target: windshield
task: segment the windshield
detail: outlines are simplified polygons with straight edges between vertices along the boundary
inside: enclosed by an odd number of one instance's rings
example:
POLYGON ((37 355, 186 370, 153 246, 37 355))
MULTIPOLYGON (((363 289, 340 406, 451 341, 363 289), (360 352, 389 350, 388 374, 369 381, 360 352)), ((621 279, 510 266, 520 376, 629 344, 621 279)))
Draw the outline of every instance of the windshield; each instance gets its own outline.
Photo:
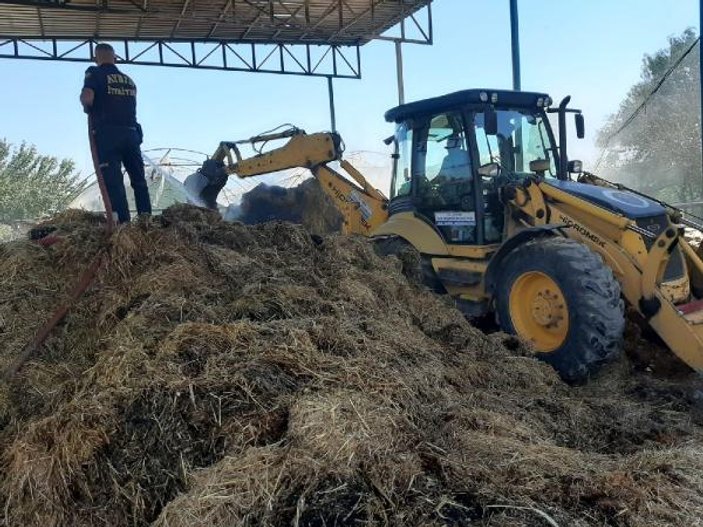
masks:
POLYGON ((527 110, 498 110, 497 114, 498 130, 497 135, 486 135, 484 127, 484 115, 480 112, 476 113, 474 119, 476 138, 480 159, 479 166, 491 163, 499 163, 508 176, 524 176, 534 173, 530 168, 530 163, 534 161, 545 160, 549 162, 549 169, 543 174, 547 177, 557 177, 554 150, 545 117, 541 114, 535 114, 527 110))

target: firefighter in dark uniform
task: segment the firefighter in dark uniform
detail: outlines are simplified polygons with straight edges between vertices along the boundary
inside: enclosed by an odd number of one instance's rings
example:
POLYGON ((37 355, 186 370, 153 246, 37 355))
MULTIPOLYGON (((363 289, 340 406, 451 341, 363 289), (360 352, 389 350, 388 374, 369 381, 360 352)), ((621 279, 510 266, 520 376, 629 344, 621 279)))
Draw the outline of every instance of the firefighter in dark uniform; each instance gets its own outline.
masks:
POLYGON ((80 97, 84 110, 90 115, 91 131, 95 139, 100 167, 113 211, 120 223, 130 222, 130 215, 121 168, 122 163, 129 176, 135 199, 138 215, 151 215, 151 205, 140 148, 142 137, 141 128, 136 119, 136 86, 130 77, 119 71, 115 64, 115 52, 109 44, 100 43, 95 47, 95 62, 98 66, 91 66, 86 70, 84 84, 80 97))

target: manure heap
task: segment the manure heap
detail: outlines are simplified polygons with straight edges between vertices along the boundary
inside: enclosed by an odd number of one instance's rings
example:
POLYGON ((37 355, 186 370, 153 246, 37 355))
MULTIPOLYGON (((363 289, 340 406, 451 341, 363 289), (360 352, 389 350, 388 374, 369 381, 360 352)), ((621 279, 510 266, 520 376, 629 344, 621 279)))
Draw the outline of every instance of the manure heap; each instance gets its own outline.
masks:
POLYGON ((309 178, 296 186, 289 188, 261 183, 248 192, 242 194, 239 216, 237 220, 247 224, 257 224, 275 220, 286 221, 302 225, 313 234, 327 234, 340 231, 343 221, 342 217, 332 201, 323 191, 317 179, 309 178))
POLYGON ((627 526, 700 525, 703 517, 703 430, 693 395, 678 387, 691 379, 664 380, 642 373, 632 375, 625 359, 585 387, 568 387, 544 364, 533 359, 514 339, 500 334, 486 336, 469 325, 449 302, 408 282, 396 257, 380 258, 365 239, 339 236, 313 237, 302 227, 280 222, 249 226, 221 221, 217 214, 190 206, 173 206, 160 217, 122 227, 108 241, 100 218, 70 210, 52 220, 65 240, 46 249, 26 241, 0 244, 0 366, 8 367, 56 307, 100 247, 110 247, 96 281, 34 357, 0 390, 0 496, 3 526, 324 526, 345 525, 440 526, 627 526))

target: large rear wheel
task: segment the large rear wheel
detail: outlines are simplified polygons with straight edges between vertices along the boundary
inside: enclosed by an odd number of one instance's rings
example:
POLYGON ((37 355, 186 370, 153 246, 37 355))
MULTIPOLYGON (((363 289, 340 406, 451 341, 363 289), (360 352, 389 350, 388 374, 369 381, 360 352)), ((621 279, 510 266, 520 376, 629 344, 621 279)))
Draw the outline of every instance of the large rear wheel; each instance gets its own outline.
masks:
POLYGON ((620 296, 620 288, 611 271, 598 256, 582 244, 570 239, 553 237, 534 240, 514 250, 503 263, 497 290, 497 312, 499 324, 504 331, 516 334, 531 344, 538 358, 552 365, 564 380, 575 383, 584 382, 604 364, 618 357, 621 352, 624 326, 624 306, 620 296))
POLYGON ((437 293, 442 294, 446 292, 435 272, 429 259, 420 254, 414 246, 404 239, 398 236, 386 236, 372 239, 376 253, 380 256, 395 256, 401 261, 403 274, 412 282, 418 285, 422 285, 437 293))

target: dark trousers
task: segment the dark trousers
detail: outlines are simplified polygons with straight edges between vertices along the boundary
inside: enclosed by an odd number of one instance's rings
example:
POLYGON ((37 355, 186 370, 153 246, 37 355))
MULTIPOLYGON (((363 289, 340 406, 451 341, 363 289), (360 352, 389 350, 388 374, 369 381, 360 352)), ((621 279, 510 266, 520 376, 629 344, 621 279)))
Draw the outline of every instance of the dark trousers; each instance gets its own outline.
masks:
POLYGON ((129 127, 105 126, 98 128, 95 132, 96 145, 100 167, 113 211, 117 214, 119 223, 130 222, 130 215, 121 167, 123 164, 129 176, 131 185, 133 190, 138 214, 151 214, 151 203, 145 178, 144 165, 140 149, 141 138, 136 128, 129 127))

